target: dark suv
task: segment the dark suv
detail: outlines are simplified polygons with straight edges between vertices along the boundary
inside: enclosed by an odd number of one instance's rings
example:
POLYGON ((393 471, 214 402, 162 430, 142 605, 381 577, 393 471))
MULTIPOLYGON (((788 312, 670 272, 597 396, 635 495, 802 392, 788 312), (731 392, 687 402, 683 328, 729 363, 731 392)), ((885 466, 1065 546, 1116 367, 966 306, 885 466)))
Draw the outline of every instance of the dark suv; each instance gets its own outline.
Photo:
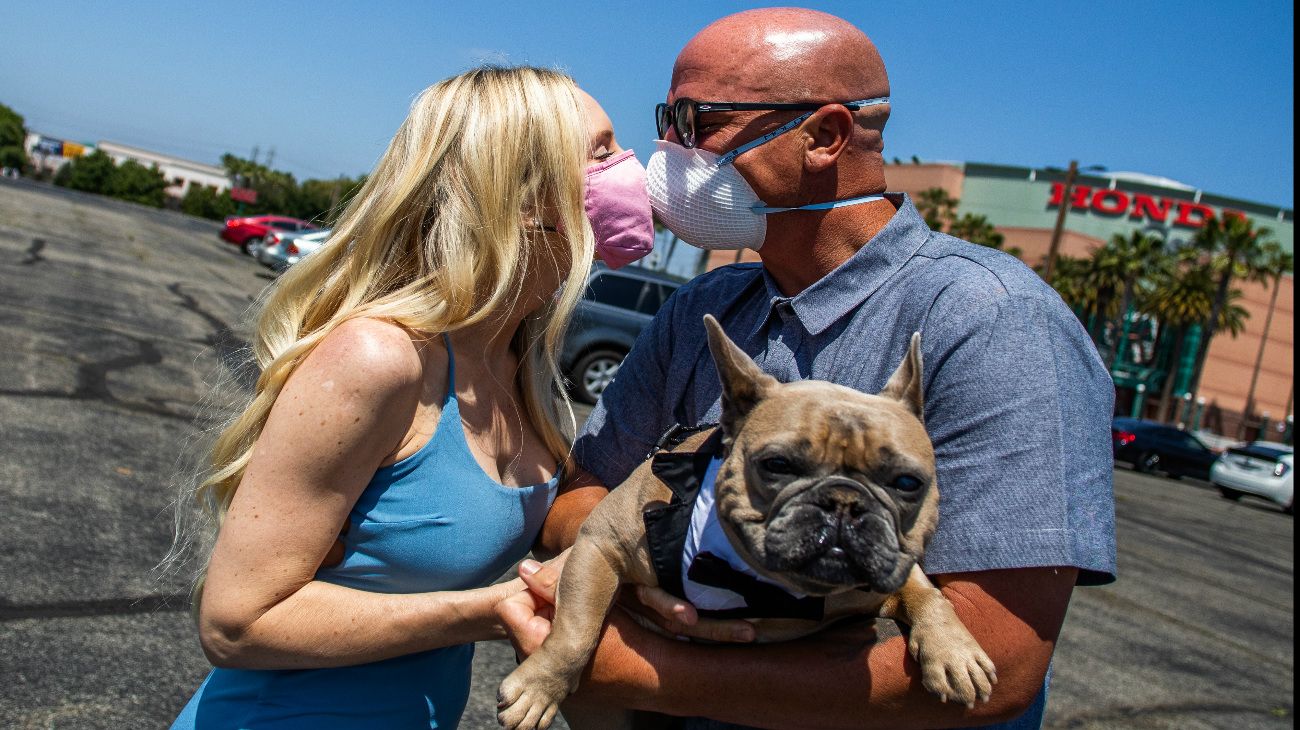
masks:
POLYGON ((1187 476, 1208 480, 1210 468, 1218 456, 1194 436, 1176 428, 1155 422, 1120 417, 1113 419, 1112 428, 1113 453, 1116 460, 1131 463, 1137 471, 1148 473, 1160 471, 1175 479, 1187 476))
POLYGON ((579 401, 594 404, 604 390, 613 380, 623 360, 640 333, 671 294, 684 280, 673 276, 633 266, 614 271, 598 263, 591 271, 583 300, 579 303, 570 326, 560 364, 568 377, 573 395, 579 401))

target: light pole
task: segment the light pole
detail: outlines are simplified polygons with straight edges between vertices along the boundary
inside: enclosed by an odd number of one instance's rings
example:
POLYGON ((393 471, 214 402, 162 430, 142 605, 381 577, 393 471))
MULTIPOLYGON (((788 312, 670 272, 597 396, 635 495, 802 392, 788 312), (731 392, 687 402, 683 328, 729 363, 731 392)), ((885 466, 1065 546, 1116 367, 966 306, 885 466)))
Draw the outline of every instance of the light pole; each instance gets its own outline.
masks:
MULTIPOLYGON (((1071 206, 1071 197, 1074 185, 1080 168, 1077 160, 1071 160, 1065 178, 1058 213, 1050 242, 1043 278, 1050 286, 1052 282, 1056 260, 1058 256, 1060 243, 1062 237, 1067 214, 1071 206)), ((1099 165, 1090 165, 1084 171, 1104 171, 1106 167, 1099 165)))
POLYGON ((1131 416, 1134 419, 1140 419, 1142 413, 1147 386, 1143 383, 1138 383, 1135 388, 1136 393, 1132 407, 1131 416))

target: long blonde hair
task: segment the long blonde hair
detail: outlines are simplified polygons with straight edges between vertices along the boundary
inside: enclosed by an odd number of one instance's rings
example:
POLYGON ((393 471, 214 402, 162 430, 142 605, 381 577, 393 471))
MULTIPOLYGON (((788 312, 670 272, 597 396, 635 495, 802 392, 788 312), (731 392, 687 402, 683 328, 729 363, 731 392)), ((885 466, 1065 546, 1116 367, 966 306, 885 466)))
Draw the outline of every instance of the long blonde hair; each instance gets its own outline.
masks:
POLYGON ((261 369, 250 402, 218 435, 211 453, 211 468, 194 492, 218 526, 238 487, 275 400, 300 363, 340 324, 359 317, 384 319, 425 334, 448 332, 501 317, 518 305, 529 277, 544 266, 565 272, 557 297, 525 318, 512 342, 521 362, 517 376, 528 417, 558 461, 566 459, 575 424, 556 364, 566 324, 581 295, 595 246, 583 209, 583 169, 590 143, 577 89, 571 78, 557 71, 527 67, 480 67, 436 84, 421 93, 379 163, 348 207, 325 245, 284 274, 271 290, 256 320, 255 359, 261 369), (526 223, 543 209, 553 212, 568 245, 546 246, 526 223))

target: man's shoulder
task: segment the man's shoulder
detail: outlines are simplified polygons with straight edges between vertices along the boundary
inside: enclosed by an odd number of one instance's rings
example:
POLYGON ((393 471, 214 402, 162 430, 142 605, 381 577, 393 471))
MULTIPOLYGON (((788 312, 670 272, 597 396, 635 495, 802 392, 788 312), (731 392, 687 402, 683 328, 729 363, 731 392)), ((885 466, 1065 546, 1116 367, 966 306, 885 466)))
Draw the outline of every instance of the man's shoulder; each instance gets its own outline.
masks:
POLYGON ((688 304, 703 307, 721 301, 733 301, 736 296, 762 277, 762 263, 739 263, 722 266, 699 275, 679 287, 675 294, 678 308, 688 304))
POLYGON ((947 234, 934 233, 916 254, 916 260, 922 263, 915 274, 924 278, 936 297, 965 304, 996 303, 1011 299, 1037 300, 1053 305, 1063 305, 1058 294, 1035 272, 1018 258, 1000 250, 971 243, 947 234))

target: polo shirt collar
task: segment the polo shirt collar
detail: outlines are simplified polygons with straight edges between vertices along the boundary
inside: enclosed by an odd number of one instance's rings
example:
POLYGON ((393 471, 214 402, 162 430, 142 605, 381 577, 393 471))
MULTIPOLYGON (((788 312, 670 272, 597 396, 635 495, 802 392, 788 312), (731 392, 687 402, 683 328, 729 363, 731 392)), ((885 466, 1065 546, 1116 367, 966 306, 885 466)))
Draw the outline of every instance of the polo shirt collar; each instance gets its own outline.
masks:
POLYGON ((885 227, 840 266, 792 298, 784 296, 764 267, 763 274, 770 302, 769 317, 778 305, 788 301, 793 311, 809 334, 818 335, 860 305, 911 258, 927 240, 931 232, 924 219, 906 194, 890 193, 885 196, 897 205, 897 211, 885 227))

